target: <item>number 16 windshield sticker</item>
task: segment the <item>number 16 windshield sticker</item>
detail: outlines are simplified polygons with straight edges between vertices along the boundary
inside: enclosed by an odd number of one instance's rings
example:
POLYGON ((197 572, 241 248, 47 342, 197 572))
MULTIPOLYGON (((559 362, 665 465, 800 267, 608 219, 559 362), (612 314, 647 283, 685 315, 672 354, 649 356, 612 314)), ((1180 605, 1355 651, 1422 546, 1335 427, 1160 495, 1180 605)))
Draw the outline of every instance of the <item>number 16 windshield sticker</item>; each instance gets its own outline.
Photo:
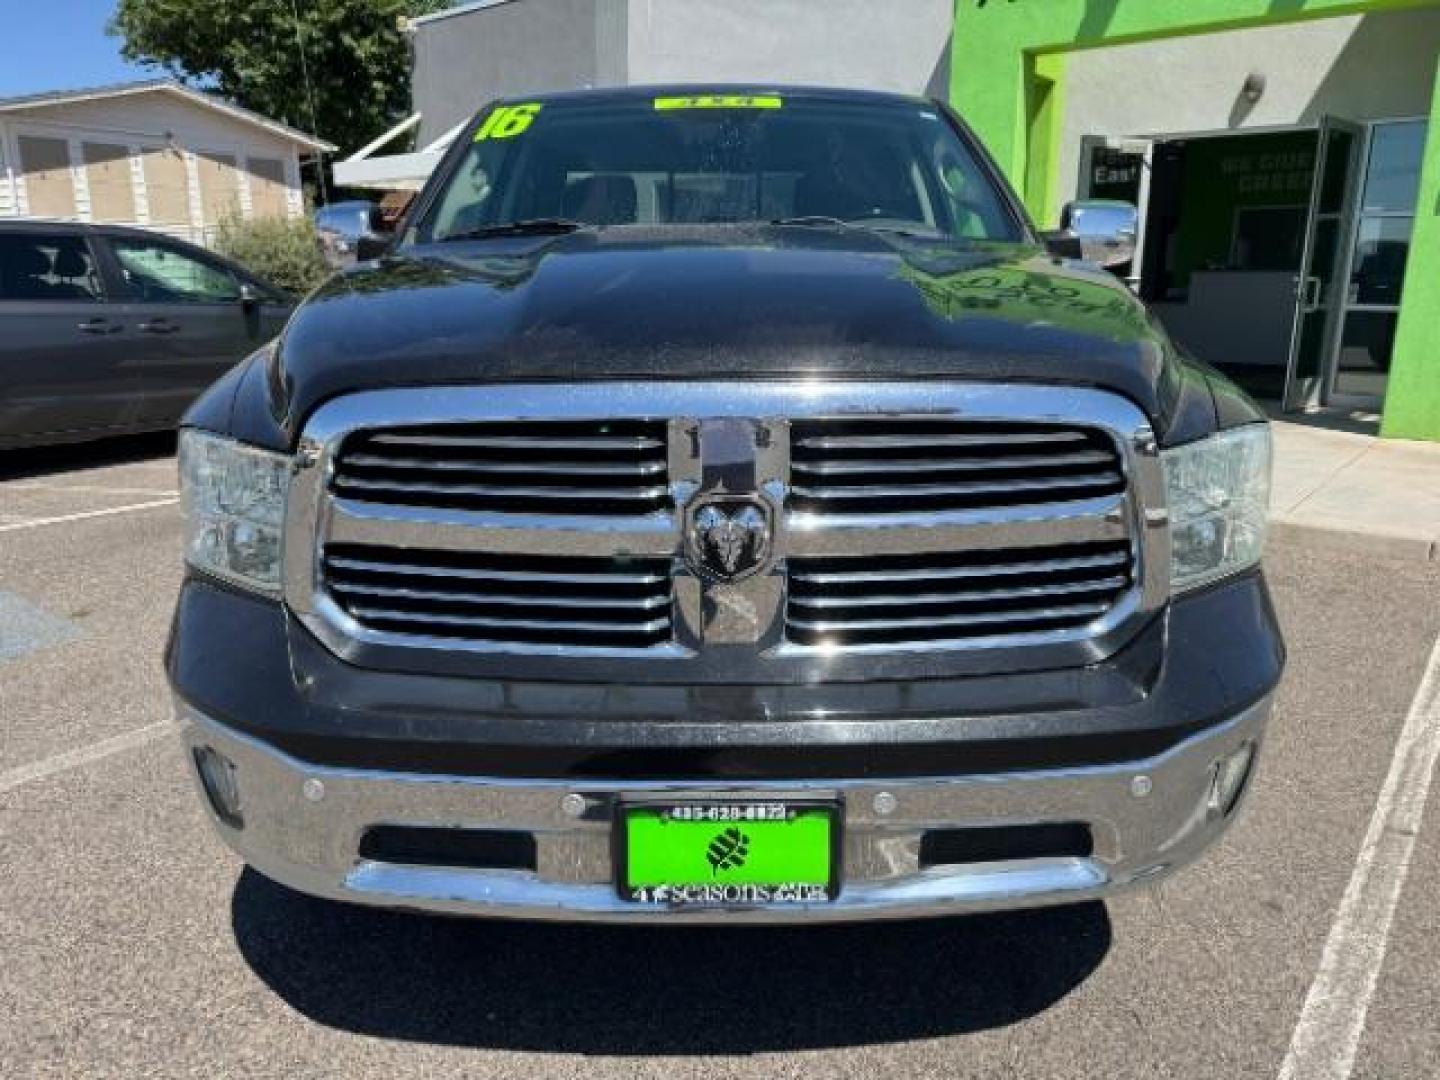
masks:
POLYGON ((491 139, 505 139, 518 136, 528 129, 542 107, 541 103, 531 103, 496 107, 473 137, 475 142, 491 139))

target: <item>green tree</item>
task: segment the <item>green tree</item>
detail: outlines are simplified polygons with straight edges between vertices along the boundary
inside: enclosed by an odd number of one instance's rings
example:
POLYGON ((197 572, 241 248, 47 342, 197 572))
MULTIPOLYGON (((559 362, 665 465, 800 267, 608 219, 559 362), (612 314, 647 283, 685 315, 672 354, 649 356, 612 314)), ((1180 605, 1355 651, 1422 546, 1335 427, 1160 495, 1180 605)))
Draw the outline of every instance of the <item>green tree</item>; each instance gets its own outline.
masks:
POLYGON ((333 142, 344 152, 358 148, 403 118, 409 109, 409 51, 401 26, 401 20, 450 7, 454 0, 119 0, 109 31, 123 40, 122 51, 127 60, 159 66, 186 82, 215 91, 245 107, 333 142))

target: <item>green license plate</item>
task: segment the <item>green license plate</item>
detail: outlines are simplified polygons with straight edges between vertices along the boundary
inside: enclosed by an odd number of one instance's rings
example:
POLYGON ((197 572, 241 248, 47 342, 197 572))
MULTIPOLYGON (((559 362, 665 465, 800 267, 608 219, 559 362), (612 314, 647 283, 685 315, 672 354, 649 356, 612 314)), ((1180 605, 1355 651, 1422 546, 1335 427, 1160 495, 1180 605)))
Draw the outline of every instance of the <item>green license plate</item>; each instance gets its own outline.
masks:
POLYGON ((623 899, 666 906, 742 906, 828 902, 835 897, 839 881, 840 821, 838 804, 830 801, 731 801, 622 803, 617 824, 618 886, 623 899))

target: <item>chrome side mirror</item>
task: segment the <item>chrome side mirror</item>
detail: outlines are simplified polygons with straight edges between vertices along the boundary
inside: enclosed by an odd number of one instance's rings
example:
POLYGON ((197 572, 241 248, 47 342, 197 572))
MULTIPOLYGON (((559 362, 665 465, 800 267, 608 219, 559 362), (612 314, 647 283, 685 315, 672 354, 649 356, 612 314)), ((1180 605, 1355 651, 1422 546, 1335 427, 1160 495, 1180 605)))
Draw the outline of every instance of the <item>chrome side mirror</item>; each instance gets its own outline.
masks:
POLYGON ((1065 205, 1061 218, 1061 229, 1079 240, 1083 258, 1107 269, 1116 269, 1132 262, 1135 256, 1138 227, 1138 211, 1134 205, 1122 200, 1077 200, 1065 205))

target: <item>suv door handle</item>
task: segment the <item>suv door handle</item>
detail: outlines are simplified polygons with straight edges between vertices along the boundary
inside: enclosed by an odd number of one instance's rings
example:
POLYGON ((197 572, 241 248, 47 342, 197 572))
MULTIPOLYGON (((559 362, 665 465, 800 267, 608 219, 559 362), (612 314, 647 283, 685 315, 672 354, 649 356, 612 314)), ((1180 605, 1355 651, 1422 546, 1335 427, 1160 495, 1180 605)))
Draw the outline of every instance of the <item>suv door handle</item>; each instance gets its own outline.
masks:
POLYGON ((177 332, 181 327, 164 318, 157 318, 137 324, 137 329, 142 332, 160 334, 168 334, 177 332))
POLYGON ((115 323, 105 317, 96 317, 77 324, 80 331, 91 334, 111 334, 120 332, 123 328, 122 324, 115 323))

